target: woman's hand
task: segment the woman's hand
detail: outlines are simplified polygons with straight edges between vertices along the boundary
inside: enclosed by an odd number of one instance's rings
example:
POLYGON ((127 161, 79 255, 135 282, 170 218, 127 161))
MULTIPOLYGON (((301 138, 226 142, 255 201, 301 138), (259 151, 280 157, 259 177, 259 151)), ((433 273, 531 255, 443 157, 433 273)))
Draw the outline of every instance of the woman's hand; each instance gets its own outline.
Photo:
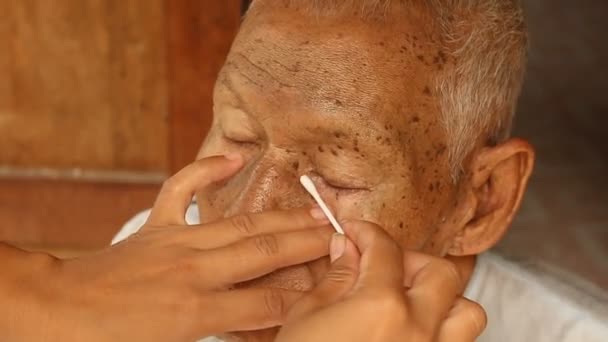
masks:
POLYGON ((460 297, 464 284, 455 266, 446 260, 411 252, 403 252, 381 228, 366 222, 346 222, 344 227, 350 239, 336 234, 331 243, 332 268, 318 287, 292 307, 286 321, 277 338, 277 342, 341 341, 356 342, 416 341, 421 342, 433 341, 468 342, 474 341, 485 328, 486 318, 484 310, 477 304, 460 297))
POLYGON ((183 218, 196 190, 231 176, 241 168, 241 158, 214 157, 193 163, 165 183, 147 222, 140 232, 127 240, 100 253, 83 258, 63 261, 48 258, 38 264, 46 266, 28 270, 15 277, 9 290, 15 294, 13 324, 7 324, 14 332, 7 340, 26 341, 193 341, 205 336, 228 331, 253 330, 276 326, 283 322, 285 309, 301 297, 300 293, 276 289, 233 289, 234 284, 256 278, 287 266, 304 263, 327 255, 332 230, 318 209, 305 209, 241 216, 189 228, 183 218))

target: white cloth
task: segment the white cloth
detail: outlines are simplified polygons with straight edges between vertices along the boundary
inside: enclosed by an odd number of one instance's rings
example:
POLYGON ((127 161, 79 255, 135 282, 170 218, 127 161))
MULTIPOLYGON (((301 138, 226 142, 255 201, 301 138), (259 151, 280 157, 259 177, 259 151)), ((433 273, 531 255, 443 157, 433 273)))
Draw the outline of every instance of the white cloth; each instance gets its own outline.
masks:
MULTIPOLYGON (((477 342, 608 342, 608 298, 600 291, 596 291, 589 288, 585 290, 558 280, 547 272, 537 270, 519 263, 512 262, 490 252, 480 256, 467 290, 464 296, 484 306, 488 316, 488 327, 477 342)), ((122 241, 138 231, 149 216, 149 210, 139 214, 126 224, 113 240, 113 244, 122 241)), ((196 224, 200 222, 196 205, 192 205, 185 216, 189 224, 196 224)), ((200 342, 222 342, 216 338, 210 337, 200 342)))

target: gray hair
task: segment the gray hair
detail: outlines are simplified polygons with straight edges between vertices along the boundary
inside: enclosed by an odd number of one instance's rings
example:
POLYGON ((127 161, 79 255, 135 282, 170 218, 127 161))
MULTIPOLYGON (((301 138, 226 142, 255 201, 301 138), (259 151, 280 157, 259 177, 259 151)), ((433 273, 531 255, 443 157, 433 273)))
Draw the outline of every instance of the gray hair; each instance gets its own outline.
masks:
POLYGON ((443 50, 455 63, 453 67, 447 68, 438 73, 435 82, 435 90, 439 94, 442 119, 446 132, 450 166, 455 180, 461 175, 463 161, 478 143, 495 144, 505 140, 509 137, 518 99, 522 86, 527 54, 527 36, 522 7, 519 0, 273 0, 287 6, 296 6, 314 12, 319 15, 331 15, 343 10, 354 9, 360 16, 376 18, 390 16, 393 8, 417 5, 428 9, 436 21, 435 26, 441 30, 443 50))

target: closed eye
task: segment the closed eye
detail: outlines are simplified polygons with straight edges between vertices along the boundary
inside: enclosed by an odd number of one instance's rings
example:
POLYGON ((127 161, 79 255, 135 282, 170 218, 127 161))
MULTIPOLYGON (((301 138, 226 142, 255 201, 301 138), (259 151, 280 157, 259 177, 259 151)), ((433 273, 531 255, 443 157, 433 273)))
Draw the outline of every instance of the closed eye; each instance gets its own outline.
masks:
POLYGON ((346 184, 345 182, 341 182, 334 180, 329 177, 324 176, 319 174, 319 178, 323 181, 321 183, 331 188, 336 191, 350 193, 362 191, 367 191, 371 190, 367 187, 364 187, 359 185, 351 184, 346 184))
POLYGON ((231 137, 227 135, 224 135, 223 137, 226 142, 237 145, 257 145, 258 143, 257 141, 249 139, 245 139, 241 138, 231 137))

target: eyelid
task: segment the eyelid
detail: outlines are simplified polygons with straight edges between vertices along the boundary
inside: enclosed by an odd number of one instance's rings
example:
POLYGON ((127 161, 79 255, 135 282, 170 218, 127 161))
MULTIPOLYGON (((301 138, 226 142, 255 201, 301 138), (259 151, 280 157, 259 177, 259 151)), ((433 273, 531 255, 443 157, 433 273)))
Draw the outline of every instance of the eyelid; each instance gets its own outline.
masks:
POLYGON ((239 142, 258 143, 260 139, 260 131, 255 129, 251 117, 241 110, 234 108, 228 108, 216 113, 216 117, 220 119, 219 124, 221 130, 227 139, 239 142))
POLYGON ((234 135, 224 132, 223 137, 231 142, 238 143, 256 144, 258 143, 258 139, 257 138, 249 137, 235 137, 234 135))
POLYGON ((230 144, 237 146, 240 148, 257 148, 259 145, 258 141, 251 141, 243 140, 232 138, 224 134, 222 136, 223 140, 230 144))
POLYGON ((339 190, 364 191, 369 191, 370 189, 369 187, 361 184, 347 184, 347 182, 337 180, 330 177, 319 172, 319 176, 323 181, 324 183, 331 187, 339 190))
POLYGON ((257 144, 259 141, 259 137, 254 133, 253 133, 247 129, 243 129, 242 127, 230 128, 226 127, 226 125, 222 125, 221 128, 222 134, 226 139, 234 142, 245 143, 250 143, 257 144))

